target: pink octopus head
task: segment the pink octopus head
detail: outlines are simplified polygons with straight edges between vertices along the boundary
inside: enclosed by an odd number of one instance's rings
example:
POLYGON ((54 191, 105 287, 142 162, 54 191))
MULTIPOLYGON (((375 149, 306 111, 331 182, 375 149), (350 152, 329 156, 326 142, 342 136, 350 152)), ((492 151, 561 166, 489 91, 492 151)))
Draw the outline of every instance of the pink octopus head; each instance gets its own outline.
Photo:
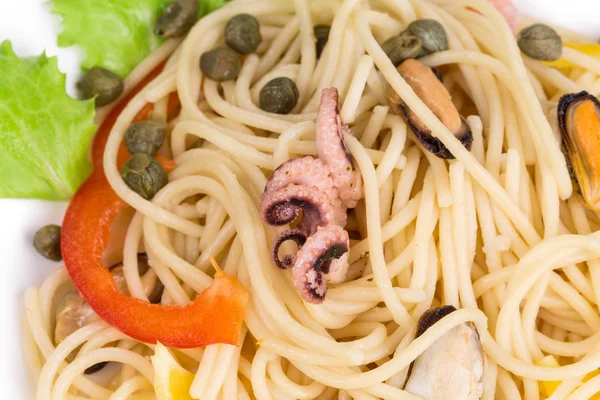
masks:
POLYGON ((336 88, 330 88, 322 90, 322 95, 316 123, 316 142, 318 154, 323 163, 329 167, 334 185, 337 189, 342 203, 346 208, 354 208, 362 195, 362 182, 360 173, 355 167, 353 158, 346 147, 344 141, 344 134, 352 134, 346 125, 342 125, 338 109, 338 92, 336 88))

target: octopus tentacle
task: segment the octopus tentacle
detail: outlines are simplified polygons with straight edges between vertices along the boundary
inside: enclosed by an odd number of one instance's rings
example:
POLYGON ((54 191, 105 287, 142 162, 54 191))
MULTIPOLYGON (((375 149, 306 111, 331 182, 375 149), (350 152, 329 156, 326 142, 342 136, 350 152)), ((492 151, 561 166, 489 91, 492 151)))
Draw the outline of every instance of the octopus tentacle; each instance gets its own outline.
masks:
POLYGON ((298 158, 287 161, 274 170, 265 187, 265 193, 275 191, 285 187, 290 184, 303 185, 310 187, 314 187, 323 192, 326 193, 335 210, 335 222, 343 227, 346 223, 347 215, 340 199, 339 199, 337 190, 333 184, 329 169, 323 162, 310 156, 305 157, 298 158))
POLYGON ((510 27, 514 34, 518 34, 519 18, 519 13, 517 9, 511 0, 490 0, 491 3, 503 16, 510 27))
POLYGON ((346 274, 348 266, 349 237, 344 229, 336 225, 320 226, 315 233, 309 237, 297 254, 297 258, 292 270, 295 285, 298 292, 305 301, 315 304, 323 303, 327 289, 327 282, 341 282, 346 274))
POLYGON ((288 224, 296 220, 300 214, 301 209, 303 212, 303 218, 301 223, 297 228, 308 234, 313 234, 318 226, 335 223, 335 210, 326 193, 319 191, 317 188, 291 184, 276 191, 263 193, 261 205, 261 216, 264 222, 272 226, 280 226, 288 224))
POLYGON ((316 141, 319 158, 329 167, 334 185, 338 190, 339 196, 343 205, 348 208, 353 208, 361 197, 361 185, 360 172, 355 168, 353 158, 346 147, 343 138, 344 133, 351 133, 347 126, 341 124, 338 108, 338 92, 336 88, 329 88, 322 91, 321 103, 317 117, 316 126, 316 141))
POLYGON ((286 161, 273 171, 265 187, 265 191, 268 192, 282 188, 290 184, 294 184, 310 186, 315 186, 320 190, 327 193, 330 198, 332 199, 337 197, 337 191, 333 185, 329 169, 324 165, 322 161, 306 155, 305 157, 297 158, 286 161))
POLYGON ((338 93, 336 88, 323 89, 316 125, 316 141, 319 159, 308 156, 287 161, 278 167, 271 175, 265 186, 261 203, 261 216, 264 222, 273 226, 285 225, 297 220, 302 209, 302 222, 294 229, 288 230, 278 235, 273 244, 271 256, 274 264, 281 269, 291 268, 295 287, 305 301, 315 304, 322 303, 327 291, 327 283, 339 283, 345 280, 348 268, 349 235, 343 228, 347 219, 346 209, 355 207, 362 196, 362 179, 359 171, 355 168, 353 158, 344 144, 344 134, 351 134, 347 125, 341 125, 338 109, 338 93), (296 255, 285 255, 281 261, 278 254, 281 244, 289 240, 295 241, 299 248, 296 255))
POLYGON ((289 269, 295 264, 297 257, 296 255, 285 255, 281 261, 278 254, 280 246, 285 242, 291 240, 295 242, 300 249, 303 246, 307 239, 306 234, 302 230, 298 229, 291 229, 283 232, 278 235, 274 242, 271 254, 272 259, 274 263, 278 268, 283 269, 289 269))

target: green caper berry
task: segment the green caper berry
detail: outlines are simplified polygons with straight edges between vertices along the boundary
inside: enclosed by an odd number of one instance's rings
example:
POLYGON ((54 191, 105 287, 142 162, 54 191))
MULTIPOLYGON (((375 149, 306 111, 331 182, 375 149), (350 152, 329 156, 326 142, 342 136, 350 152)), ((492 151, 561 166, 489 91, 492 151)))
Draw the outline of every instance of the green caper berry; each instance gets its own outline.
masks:
POLYGON ((313 31, 314 29, 314 34, 316 38, 316 55, 319 59, 327 43, 330 30, 330 26, 328 25, 319 24, 319 25, 314 26, 313 31))
POLYGON ((523 29, 519 34, 517 43, 521 51, 530 57, 534 59, 546 61, 554 61, 560 58, 562 54, 562 40, 560 36, 555 30, 548 26, 543 24, 535 24, 523 29))
POLYGON ((186 34, 192 27, 196 21, 196 18, 200 2, 197 0, 178 0, 166 5, 156 22, 154 30, 155 34, 161 37, 166 38, 180 37, 186 34))
POLYGON ((148 200, 152 199, 156 193, 168 183, 168 175, 159 163, 146 153, 134 153, 122 167, 120 172, 123 179, 130 188, 142 197, 148 200))
POLYGON ((125 134, 124 141, 127 149, 131 154, 140 152, 153 156, 162 145, 165 139, 167 130, 167 125, 163 122, 150 120, 136 122, 130 125, 125 134))
POLYGON ((408 59, 417 57, 421 51, 422 47, 421 39, 417 36, 407 35, 402 36, 394 36, 386 40, 381 47, 392 62, 396 66, 408 59))
POLYGON ((46 225, 37 231, 34 236, 33 245, 37 252, 46 258, 54 261, 58 261, 62 260, 60 245, 61 227, 57 225, 46 225))
POLYGON ((95 106, 100 107, 106 105, 118 98, 123 91, 124 87, 123 81, 119 76, 112 72, 101 67, 94 67, 89 70, 77 84, 83 99, 90 99, 95 97, 95 106))
POLYGON ((241 61, 238 55, 232 50, 226 47, 219 47, 210 51, 203 53, 200 59, 200 68, 202 73, 208 78, 220 82, 235 79, 239 75, 241 68, 241 61))
POLYGON ((230 48, 241 54, 247 54, 254 53, 260 44, 262 40, 259 21, 253 16, 248 14, 238 14, 230 19, 226 25, 225 30, 225 42, 230 48))
POLYGON ((448 50, 448 41, 446 32, 442 25, 437 21, 430 19, 422 19, 411 22, 405 31, 401 33, 401 36, 411 35, 414 36, 418 36, 421 40, 422 49, 418 56, 420 57, 440 51, 448 50))
POLYGON ((265 111, 280 114, 288 114, 296 105, 298 100, 299 94, 296 84, 290 78, 284 77, 279 77, 270 81, 261 89, 259 97, 260 108, 265 111))

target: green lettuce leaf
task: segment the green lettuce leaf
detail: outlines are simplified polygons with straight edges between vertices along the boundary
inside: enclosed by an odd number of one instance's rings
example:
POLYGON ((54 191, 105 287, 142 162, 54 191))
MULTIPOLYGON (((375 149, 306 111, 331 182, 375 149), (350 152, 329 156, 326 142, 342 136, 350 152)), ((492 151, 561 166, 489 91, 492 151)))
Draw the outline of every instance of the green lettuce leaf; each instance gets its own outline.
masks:
MULTIPOLYGON (((163 41, 153 33, 154 23, 164 7, 173 0, 52 0, 52 12, 62 17, 63 30, 58 39, 59 46, 66 47, 73 45, 80 45, 85 51, 86 57, 82 65, 84 70, 97 66, 106 68, 124 77, 153 50, 157 48, 163 41)), ((222 6, 226 0, 200 0, 199 17, 222 6)))
POLYGON ((65 76, 58 70, 56 58, 43 55, 38 57, 20 58, 15 55, 10 42, 6 41, 0 44, 0 198, 35 198, 52 200, 69 199, 91 171, 91 164, 88 157, 88 149, 92 135, 96 128, 93 123, 95 112, 93 100, 85 101, 74 100, 65 93, 65 76))
POLYGON ((199 0, 200 2, 199 13, 198 18, 200 18, 209 13, 218 9, 224 5, 228 0, 199 0))

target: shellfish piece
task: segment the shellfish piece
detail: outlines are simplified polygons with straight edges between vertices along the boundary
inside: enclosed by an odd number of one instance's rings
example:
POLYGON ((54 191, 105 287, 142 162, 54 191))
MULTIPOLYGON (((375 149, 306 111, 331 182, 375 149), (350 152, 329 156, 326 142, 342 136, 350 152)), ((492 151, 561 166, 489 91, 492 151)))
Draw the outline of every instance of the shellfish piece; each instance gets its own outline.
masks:
MULTIPOLYGON (((472 323, 464 323, 455 327, 446 333, 436 341, 415 360, 410 366, 404 386, 405 390, 426 400, 475 400, 481 398, 483 391, 484 356, 477 330, 472 323)), ((419 320, 415 339, 444 317, 457 310, 452 306, 430 308, 419 320)))
POLYGON ((569 162, 586 205, 596 211, 600 210, 600 102, 595 96, 583 91, 576 94, 569 94, 562 97, 558 105, 558 121, 565 150, 568 156, 567 162, 569 162))
POLYGON ((317 227, 335 222, 336 211, 326 194, 313 187, 309 187, 301 185, 291 184, 277 191, 263 193, 263 197, 261 203, 261 217, 264 222, 272 226, 281 226, 289 224, 297 220, 302 212, 302 220, 298 228, 308 235, 315 233, 317 227))
POLYGON ((283 260, 280 259, 278 254, 281 246, 284 242, 291 241, 295 242, 300 249, 303 246, 307 238, 306 233, 299 229, 292 229, 285 231, 278 235, 274 242, 271 255, 273 263, 280 269, 289 269, 296 263, 296 255, 285 254, 283 260))
POLYGON ((285 162, 275 169, 268 180, 263 193, 270 193, 284 188, 291 184, 316 188, 327 195, 334 209, 335 217, 335 222, 341 226, 345 226, 347 217, 346 210, 339 199, 338 192, 333 183, 329 168, 319 159, 316 159, 310 156, 292 159, 285 162))
POLYGON ((345 144, 344 134, 352 135, 349 127, 341 123, 338 106, 339 96, 337 88, 332 87, 323 89, 316 121, 316 143, 319 159, 328 167, 340 200, 345 208, 354 208, 362 196, 362 178, 360 172, 355 166, 353 157, 349 152, 345 144))
MULTIPOLYGON (((411 87, 415 93, 453 134, 463 145, 466 149, 470 151, 473 139, 472 131, 466 121, 459 113, 453 103, 449 92, 431 68, 414 59, 409 59, 400 64, 397 69, 403 78, 411 87)), ((388 103, 393 112, 403 116, 422 145, 429 151, 442 159, 455 159, 452 154, 439 139, 433 136, 431 130, 415 115, 394 90, 390 87, 388 93, 388 103)))
POLYGON ((345 280, 348 267, 349 238, 347 232, 337 225, 332 224, 325 226, 320 226, 314 234, 309 236, 298 252, 292 271, 293 278, 297 291, 304 300, 313 304, 319 304, 324 301, 327 290, 327 283, 340 283, 345 280))

